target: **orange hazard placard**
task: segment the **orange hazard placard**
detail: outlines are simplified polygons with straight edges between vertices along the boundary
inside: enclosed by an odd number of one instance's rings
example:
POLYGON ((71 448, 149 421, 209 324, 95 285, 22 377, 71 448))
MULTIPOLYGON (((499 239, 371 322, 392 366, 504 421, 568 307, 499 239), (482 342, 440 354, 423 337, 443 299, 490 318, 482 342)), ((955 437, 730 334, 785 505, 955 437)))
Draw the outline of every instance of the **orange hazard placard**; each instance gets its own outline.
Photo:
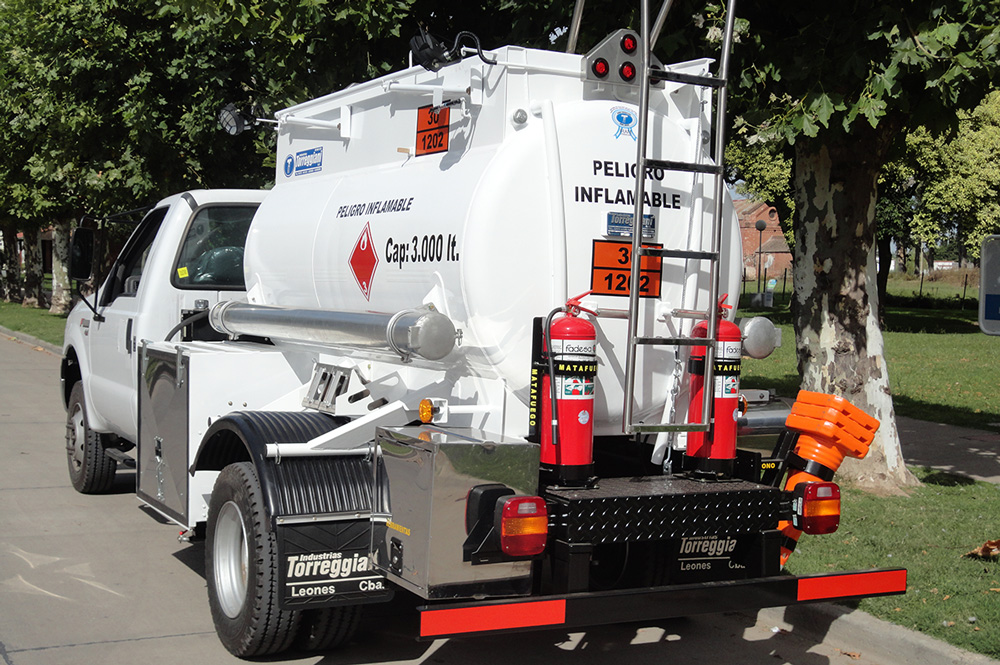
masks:
MULTIPOLYGON (((593 240, 593 251, 591 289, 594 294, 603 295, 628 296, 630 292, 631 261, 632 247, 631 242, 618 242, 603 240, 593 240)), ((641 297, 659 297, 661 289, 661 276, 662 258, 646 256, 641 258, 639 281, 639 289, 641 297)), ((644 247, 661 248, 661 244, 643 243, 644 247)))
POLYGON ((418 109, 416 133, 416 156, 444 152, 448 151, 449 141, 450 107, 440 107, 426 106, 418 109))

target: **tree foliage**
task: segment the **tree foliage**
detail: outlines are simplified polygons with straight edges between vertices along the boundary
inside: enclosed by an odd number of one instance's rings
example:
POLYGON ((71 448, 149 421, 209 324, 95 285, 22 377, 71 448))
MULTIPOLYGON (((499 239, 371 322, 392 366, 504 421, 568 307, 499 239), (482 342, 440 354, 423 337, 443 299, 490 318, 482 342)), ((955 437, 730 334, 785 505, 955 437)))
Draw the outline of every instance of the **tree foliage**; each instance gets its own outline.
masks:
POLYGON ((983 237, 1000 229, 1000 92, 994 91, 972 111, 958 110, 957 126, 953 132, 936 135, 924 127, 917 128, 907 136, 907 147, 920 181, 918 210, 915 216, 915 230, 921 241, 935 243, 944 236, 957 237, 969 256, 978 257, 983 237))
POLYGON ((825 130, 848 136, 860 122, 876 128, 888 114, 906 115, 910 123, 936 126, 952 116, 955 107, 970 107, 978 103, 996 71, 1000 41, 1000 5, 994 0, 924 0, 871 4, 856 1, 829 6, 806 6, 788 0, 740 8, 751 24, 737 71, 741 112, 737 120, 737 128, 757 140, 783 140, 792 144, 801 137, 816 138, 825 130))

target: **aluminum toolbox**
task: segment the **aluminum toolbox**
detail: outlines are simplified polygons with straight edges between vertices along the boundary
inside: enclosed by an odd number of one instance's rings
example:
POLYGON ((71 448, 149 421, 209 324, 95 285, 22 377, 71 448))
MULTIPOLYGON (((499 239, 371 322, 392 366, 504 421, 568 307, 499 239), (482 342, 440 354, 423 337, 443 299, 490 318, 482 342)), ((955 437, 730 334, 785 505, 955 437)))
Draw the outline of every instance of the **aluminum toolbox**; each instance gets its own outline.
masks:
POLYGON ((507 561, 478 565, 463 560, 463 545, 466 539, 465 516, 466 497, 473 486, 489 483, 503 483, 519 494, 533 495, 537 491, 539 456, 539 446, 522 440, 466 428, 445 430, 430 426, 377 429, 377 438, 382 457, 379 471, 385 477, 377 484, 388 497, 381 497, 379 504, 387 507, 387 516, 375 529, 376 566, 393 581, 426 599, 467 598, 482 595, 527 595, 530 591, 531 561, 507 561))

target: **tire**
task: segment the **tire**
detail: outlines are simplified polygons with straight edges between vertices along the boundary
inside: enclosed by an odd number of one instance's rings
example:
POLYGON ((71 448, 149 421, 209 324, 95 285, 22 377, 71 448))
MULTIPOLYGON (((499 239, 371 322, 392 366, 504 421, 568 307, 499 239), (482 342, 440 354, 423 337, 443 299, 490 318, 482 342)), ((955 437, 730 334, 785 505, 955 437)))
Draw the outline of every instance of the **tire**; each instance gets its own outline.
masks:
POLYGON ((255 469, 252 464, 244 462, 227 466, 217 478, 210 500, 206 536, 206 577, 210 607, 217 634, 228 651, 239 658, 250 658, 278 653, 290 647, 297 631, 300 612, 279 609, 277 548, 274 534, 268 531, 262 493, 255 469))
POLYGON ((91 430, 87 421, 84 391, 82 383, 78 381, 74 385, 71 392, 67 410, 66 443, 67 458, 69 474, 73 487, 79 492, 87 494, 96 494, 108 492, 114 484, 117 462, 105 454, 105 436, 91 430))
POLYGON ((294 647, 302 651, 313 652, 331 650, 345 645, 352 639, 358 628, 361 618, 361 606, 340 606, 303 611, 294 647))

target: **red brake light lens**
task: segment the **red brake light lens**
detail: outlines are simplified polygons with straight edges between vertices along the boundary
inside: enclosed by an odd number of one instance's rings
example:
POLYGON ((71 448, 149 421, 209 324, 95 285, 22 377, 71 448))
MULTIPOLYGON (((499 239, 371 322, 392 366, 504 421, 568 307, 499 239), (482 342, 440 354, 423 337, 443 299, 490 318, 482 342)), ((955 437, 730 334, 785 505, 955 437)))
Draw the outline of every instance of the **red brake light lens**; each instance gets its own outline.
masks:
POLYGON ((597 58, 592 64, 592 71, 594 75, 600 78, 603 78, 607 76, 610 70, 610 66, 607 60, 603 58, 597 58))
POLYGON ((510 498, 503 502, 501 513, 500 538, 502 551, 509 556, 536 556, 544 551, 548 535, 548 520, 546 504, 541 497, 518 496, 510 498))
POLYGON ((835 532, 839 526, 841 493, 838 484, 830 482, 808 482, 797 485, 794 490, 793 503, 793 526, 807 534, 826 534, 835 532))
POLYGON ((636 51, 638 44, 637 38, 633 35, 627 34, 622 37, 620 44, 622 49, 625 53, 630 55, 636 51))
POLYGON ((630 82, 635 79, 636 73, 636 67, 630 62, 626 62, 622 64, 619 70, 620 77, 626 82, 630 82))

